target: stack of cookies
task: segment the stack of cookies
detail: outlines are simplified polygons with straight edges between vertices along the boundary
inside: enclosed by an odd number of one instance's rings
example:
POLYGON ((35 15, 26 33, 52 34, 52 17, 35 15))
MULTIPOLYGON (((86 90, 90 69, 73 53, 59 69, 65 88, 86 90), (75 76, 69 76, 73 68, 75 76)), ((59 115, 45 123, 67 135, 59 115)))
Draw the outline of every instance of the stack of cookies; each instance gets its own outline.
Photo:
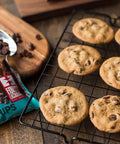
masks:
MULTIPOLYGON (((60 87, 55 87, 47 90, 43 93, 40 99, 40 107, 43 114, 48 121, 52 123, 66 125, 73 125, 79 123, 87 117, 89 111, 90 118, 95 127, 102 131, 113 133, 120 131, 120 97, 116 96, 108 95, 101 98, 95 100, 91 105, 89 110, 88 103, 84 94, 77 89, 69 86, 58 86, 60 87)), ((100 74, 101 78, 109 85, 117 89, 120 89, 120 57, 113 57, 108 59, 100 66, 101 62, 101 56, 99 52, 95 48, 85 45, 72 45, 65 48, 59 53, 58 58, 58 64, 61 69, 67 73, 72 73, 80 76, 87 75, 96 71, 100 67, 100 74)), ((114 38, 114 31, 108 24, 103 21, 99 19, 93 18, 86 18, 78 21, 74 24, 72 30, 74 35, 79 39, 86 42, 93 44, 100 44, 107 43, 111 42, 114 38)), ((116 42, 120 44, 119 38, 120 34, 120 29, 115 35, 116 42)))

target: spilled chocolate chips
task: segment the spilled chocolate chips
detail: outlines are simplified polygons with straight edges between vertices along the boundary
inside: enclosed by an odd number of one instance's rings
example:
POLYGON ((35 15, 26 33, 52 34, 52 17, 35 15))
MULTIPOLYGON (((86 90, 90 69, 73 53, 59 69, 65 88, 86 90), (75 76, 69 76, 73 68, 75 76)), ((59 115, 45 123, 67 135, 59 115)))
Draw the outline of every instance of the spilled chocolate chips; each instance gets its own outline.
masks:
POLYGON ((16 43, 16 44, 21 43, 22 43, 22 41, 21 37, 19 33, 13 33, 12 37, 13 39, 16 43))
POLYGON ((0 54, 3 55, 9 55, 10 53, 9 47, 8 43, 4 42, 2 41, 4 40, 0 40, 0 54))
POLYGON ((19 54, 20 57, 24 57, 33 58, 33 54, 26 50, 24 50, 20 53, 19 54))
POLYGON ((35 47, 30 41, 29 46, 29 50, 33 51, 35 48, 35 47))

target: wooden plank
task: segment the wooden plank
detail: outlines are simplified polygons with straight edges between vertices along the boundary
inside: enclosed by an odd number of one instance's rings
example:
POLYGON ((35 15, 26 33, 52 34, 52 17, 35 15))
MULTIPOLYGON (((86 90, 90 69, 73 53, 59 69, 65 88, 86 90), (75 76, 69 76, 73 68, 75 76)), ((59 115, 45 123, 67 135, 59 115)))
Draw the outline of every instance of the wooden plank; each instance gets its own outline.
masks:
MULTIPOLYGON (((49 46, 48 42, 42 33, 40 32, 30 25, 17 17, 11 14, 1 7, 0 8, 0 29, 1 29, 7 32, 8 34, 13 35, 13 33, 19 33, 23 41, 22 43, 18 44, 18 49, 16 55, 12 56, 13 57, 8 57, 8 62, 10 66, 17 70, 22 77, 27 77, 35 74, 41 68, 43 64, 46 60, 49 54, 49 46), (19 54, 25 50, 25 49, 33 55, 33 58, 25 57, 25 56, 21 58, 19 54), (30 41, 35 47, 35 49, 31 51, 29 49, 29 45, 30 41), (37 40, 36 37, 37 34, 39 34, 41 38, 40 40, 37 40)), ((2 61, 5 57, 0 56, 0 61, 2 61)))
POLYGON ((89 8, 95 6, 93 7, 100 5, 107 4, 113 2, 112 0, 106 0, 108 1, 102 0, 65 0, 49 1, 49 2, 46 0, 15 0, 17 6, 21 17, 26 20, 28 21, 32 21, 45 18, 48 17, 64 14, 69 11, 76 7, 82 8, 89 8))

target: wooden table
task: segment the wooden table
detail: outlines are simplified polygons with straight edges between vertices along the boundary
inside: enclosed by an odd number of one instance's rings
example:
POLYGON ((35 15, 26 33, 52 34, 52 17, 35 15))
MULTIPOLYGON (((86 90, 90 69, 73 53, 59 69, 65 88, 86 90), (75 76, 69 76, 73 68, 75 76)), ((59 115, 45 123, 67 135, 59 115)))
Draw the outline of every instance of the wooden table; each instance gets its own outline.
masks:
MULTIPOLYGON (((19 124, 18 119, 19 118, 15 118, 11 120, 0 126, 0 144, 43 144, 41 132, 37 130, 32 129, 28 127, 22 126, 24 125, 19 124)), ((31 23, 34 27, 42 32, 47 38, 51 46, 51 47, 55 47, 56 44, 67 22, 70 15, 71 14, 66 14, 68 15, 56 17, 40 21, 31 23)), ((107 13, 108 14, 113 14, 120 15, 120 3, 118 4, 117 4, 106 6, 102 6, 98 8, 94 9, 94 11, 107 13)), ((16 5, 13 0, 0 0, 0 5, 2 6, 15 15, 19 17, 19 14, 16 5)), ((34 88, 36 81, 34 80, 34 76, 33 78, 30 78, 24 82, 28 89, 32 92, 32 91, 34 88)), ((55 140, 57 144, 61 143, 61 141, 59 141, 58 137, 54 135, 46 134, 46 138, 49 140, 49 144, 53 144, 52 141, 52 139, 57 139, 55 140)))

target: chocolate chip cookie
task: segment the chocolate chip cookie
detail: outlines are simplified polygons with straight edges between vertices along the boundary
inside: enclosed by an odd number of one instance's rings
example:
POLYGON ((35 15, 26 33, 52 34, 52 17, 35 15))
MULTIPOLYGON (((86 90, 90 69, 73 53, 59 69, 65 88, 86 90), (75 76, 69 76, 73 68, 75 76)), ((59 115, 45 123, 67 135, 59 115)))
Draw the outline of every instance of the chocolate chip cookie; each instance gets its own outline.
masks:
POLYGON ((120 57, 112 57, 110 58, 103 62, 103 63, 100 68, 100 74, 101 78, 105 81, 104 82, 113 87, 117 89, 120 89, 120 57))
POLYGON ((101 98, 97 99, 94 101, 93 102, 90 107, 89 113, 91 121, 94 125, 97 128, 101 131, 103 131, 111 133, 119 132, 120 130, 120 97, 118 96, 106 95, 108 96, 105 96, 101 98))
POLYGON ((115 38, 116 42, 120 45, 120 30, 119 28, 115 34, 115 38))
POLYGON ((39 102, 40 102, 40 108, 43 114, 46 119, 47 120, 52 123, 58 124, 69 125, 73 125, 79 123, 84 119, 87 117, 88 113, 88 103, 84 94, 77 89, 69 86, 58 86, 60 87, 56 87, 46 90, 42 95, 39 102))
POLYGON ((114 31, 108 24, 103 21, 99 19, 93 18, 85 18, 83 19, 82 19, 78 21, 73 25, 73 29, 72 30, 74 35, 78 38, 82 40, 90 43, 95 44, 107 43, 113 40, 114 36, 114 31))
POLYGON ((95 71, 99 68, 101 60, 101 56, 99 52, 95 49, 89 46, 81 45, 73 45, 71 46, 70 46, 61 51, 59 55, 58 56, 58 64, 62 70, 68 73, 72 73, 72 72, 76 75, 86 75, 91 73, 95 71))

